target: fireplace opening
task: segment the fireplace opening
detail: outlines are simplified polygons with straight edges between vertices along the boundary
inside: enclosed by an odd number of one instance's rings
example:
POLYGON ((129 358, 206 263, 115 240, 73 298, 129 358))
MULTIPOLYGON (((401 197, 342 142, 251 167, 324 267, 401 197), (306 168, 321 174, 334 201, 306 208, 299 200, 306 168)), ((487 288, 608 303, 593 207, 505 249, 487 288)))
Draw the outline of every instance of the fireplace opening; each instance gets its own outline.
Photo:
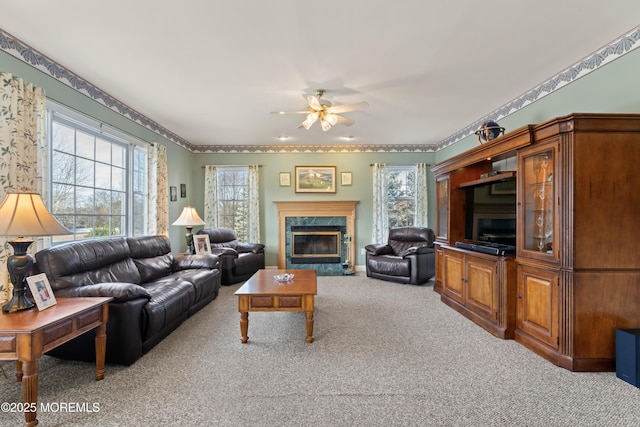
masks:
POLYGON ((290 259, 292 264, 321 263, 341 263, 341 236, 342 234, 340 226, 291 226, 291 250, 290 259))

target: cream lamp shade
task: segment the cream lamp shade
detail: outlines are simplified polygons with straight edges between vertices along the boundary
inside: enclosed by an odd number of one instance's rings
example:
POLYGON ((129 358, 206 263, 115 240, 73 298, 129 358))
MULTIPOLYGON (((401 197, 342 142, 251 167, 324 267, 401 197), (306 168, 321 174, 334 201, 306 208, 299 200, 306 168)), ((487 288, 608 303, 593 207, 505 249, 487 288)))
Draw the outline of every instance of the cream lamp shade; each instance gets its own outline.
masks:
POLYGON ((200 217, 197 212, 195 208, 190 206, 186 206, 183 210, 181 214, 172 224, 178 226, 190 226, 192 227, 196 225, 204 225, 205 223, 200 217))
POLYGON ((34 242, 28 237, 35 236, 45 236, 67 234, 72 233, 54 218, 46 207, 39 193, 28 192, 11 192, 6 194, 5 198, 0 207, 0 236, 9 236, 18 237, 7 242, 13 247, 14 253, 7 258, 7 268, 13 287, 13 292, 11 300, 1 308, 5 312, 13 312, 30 308, 35 305, 26 294, 26 277, 31 271, 33 260, 32 256, 27 253, 29 246, 34 242))
POLYGON ((18 192, 14 193, 7 193, 5 198, 0 207, 0 235, 5 236, 46 236, 66 234, 72 233, 59 223, 52 215, 46 207, 39 193, 18 192))
POLYGON ((193 236, 192 232, 193 226, 200 225, 204 225, 205 223, 200 217, 194 207, 188 206, 183 209, 181 214, 176 221, 173 222, 172 225, 179 226, 186 226, 187 232, 185 236, 187 244, 187 252, 185 253, 191 254, 195 253, 193 243, 193 236))

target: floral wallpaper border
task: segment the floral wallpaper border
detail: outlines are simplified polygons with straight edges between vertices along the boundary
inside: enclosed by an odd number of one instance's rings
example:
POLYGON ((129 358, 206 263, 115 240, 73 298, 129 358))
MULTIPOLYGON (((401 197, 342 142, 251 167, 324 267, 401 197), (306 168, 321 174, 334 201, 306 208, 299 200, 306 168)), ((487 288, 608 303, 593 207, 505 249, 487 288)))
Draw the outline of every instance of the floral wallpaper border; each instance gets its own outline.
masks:
POLYGON ((326 145, 304 146, 278 145, 248 145, 242 146, 218 145, 212 146, 194 145, 145 116, 129 107, 14 37, 0 29, 0 49, 45 73, 81 93, 89 97, 159 135, 194 153, 285 153, 394 152, 413 152, 417 153, 436 152, 449 146, 472 134, 487 120, 499 120, 550 94, 571 82, 591 72, 640 46, 640 25, 622 36, 522 95, 436 144, 396 145, 342 145, 336 146, 326 145))
POLYGON ((566 69, 517 98, 513 100, 484 117, 457 132, 436 145, 436 151, 443 149, 472 134, 485 122, 489 120, 497 121, 515 112, 587 74, 635 49, 640 47, 640 25, 622 36, 588 56, 570 66, 566 69))

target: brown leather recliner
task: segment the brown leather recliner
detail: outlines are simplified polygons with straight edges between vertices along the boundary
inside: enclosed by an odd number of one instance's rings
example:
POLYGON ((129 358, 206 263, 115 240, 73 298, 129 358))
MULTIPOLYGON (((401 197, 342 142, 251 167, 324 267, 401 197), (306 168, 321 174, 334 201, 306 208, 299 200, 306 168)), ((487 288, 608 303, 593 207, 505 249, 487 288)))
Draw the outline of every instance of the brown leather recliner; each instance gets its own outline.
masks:
POLYGON ((389 231, 388 244, 371 244, 366 246, 366 273, 368 277, 401 283, 420 285, 426 282, 435 275, 435 251, 433 243, 435 239, 434 230, 424 227, 409 226, 393 228, 389 231))
POLYGON ((229 285, 249 279, 257 270, 265 268, 265 260, 264 245, 257 243, 242 243, 238 242, 236 233, 233 229, 225 228, 206 228, 197 232, 197 234, 208 234, 211 247, 211 252, 219 257, 222 275, 221 282, 222 285, 229 285))

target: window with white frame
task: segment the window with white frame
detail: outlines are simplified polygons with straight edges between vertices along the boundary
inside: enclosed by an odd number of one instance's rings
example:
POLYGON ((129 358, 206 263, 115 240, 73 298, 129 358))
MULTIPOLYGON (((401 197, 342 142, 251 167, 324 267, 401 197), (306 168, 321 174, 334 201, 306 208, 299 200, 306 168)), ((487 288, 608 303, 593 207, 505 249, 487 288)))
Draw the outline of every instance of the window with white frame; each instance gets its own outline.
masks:
POLYGON ((416 174, 414 166, 387 166, 387 185, 388 217, 389 227, 411 226, 414 225, 415 213, 415 182, 416 174))
POLYGON ((72 231, 72 235, 54 237, 53 242, 87 239, 108 236, 146 234, 148 189, 146 144, 113 129, 106 129, 102 124, 51 102, 48 106, 49 112, 48 142, 49 146, 49 192, 51 212, 66 227, 72 231))
POLYGON ((218 166, 217 171, 218 197, 218 226, 228 228, 234 229, 239 241, 243 242, 247 241, 249 213, 249 190, 248 167, 230 167, 218 166))

